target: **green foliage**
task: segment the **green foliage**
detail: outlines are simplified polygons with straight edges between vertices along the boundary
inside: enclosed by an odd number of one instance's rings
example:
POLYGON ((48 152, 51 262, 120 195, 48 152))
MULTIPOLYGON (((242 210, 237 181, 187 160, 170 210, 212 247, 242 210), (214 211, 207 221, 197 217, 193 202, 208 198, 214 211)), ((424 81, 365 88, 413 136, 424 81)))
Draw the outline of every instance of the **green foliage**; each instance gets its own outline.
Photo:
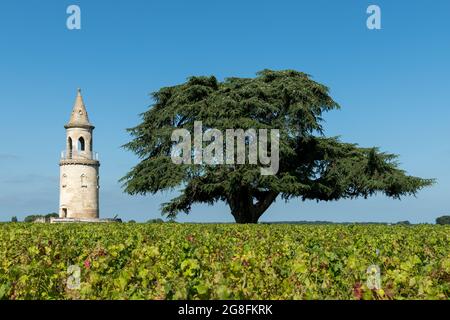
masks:
POLYGON ((0 299, 450 299, 450 226, 422 225, 418 226, 348 225, 252 225, 212 224, 208 225, 166 224, 111 224, 50 225, 46 224, 0 224, 0 299), (366 286, 367 268, 375 264, 381 269, 381 289, 372 291, 366 286), (68 265, 75 265, 81 268, 80 289, 67 289, 68 265))
POLYGON ((393 198, 414 194, 421 188, 431 185, 434 181, 406 175, 398 166, 395 155, 384 153, 375 148, 360 148, 356 144, 344 143, 335 137, 324 137, 322 119, 324 113, 339 108, 338 104, 330 97, 328 88, 312 80, 307 74, 291 70, 277 71, 265 70, 258 73, 256 78, 229 78, 222 82, 213 77, 191 77, 183 84, 163 88, 153 94, 155 104, 142 115, 142 123, 128 130, 134 139, 124 146, 142 159, 122 180, 127 194, 146 194, 183 187, 181 195, 162 205, 162 213, 174 218, 180 211, 188 213, 194 203, 213 204, 221 200, 228 204, 236 221, 242 223, 256 223, 260 217, 279 196, 285 200, 297 197, 303 200, 331 201, 344 198, 369 197, 379 192, 393 198), (195 121, 202 121, 203 131, 214 128, 223 132, 227 129, 280 129, 280 166, 277 176, 261 176, 259 165, 177 165, 171 162, 171 135, 174 129, 183 128, 192 132, 195 121))
POLYGON ((11 222, 15 223, 18 222, 18 218, 15 216, 14 215, 11 219, 11 222))
POLYGON ((446 225, 450 224, 450 216, 441 216, 436 219, 436 224, 445 225, 446 225))
POLYGON ((44 219, 49 222, 50 218, 57 218, 60 216, 56 213, 48 213, 50 214, 42 215, 29 215, 25 217, 24 222, 33 222, 38 219, 44 219))
POLYGON ((412 224, 408 221, 400 221, 395 224, 399 225, 410 225, 412 224))
POLYGON ((160 218, 155 218, 157 219, 151 219, 146 222, 148 223, 164 223, 164 220, 160 218))
POLYGON ((44 217, 41 215, 29 215, 24 218, 24 222, 30 223, 28 222, 34 222, 36 219, 44 217))

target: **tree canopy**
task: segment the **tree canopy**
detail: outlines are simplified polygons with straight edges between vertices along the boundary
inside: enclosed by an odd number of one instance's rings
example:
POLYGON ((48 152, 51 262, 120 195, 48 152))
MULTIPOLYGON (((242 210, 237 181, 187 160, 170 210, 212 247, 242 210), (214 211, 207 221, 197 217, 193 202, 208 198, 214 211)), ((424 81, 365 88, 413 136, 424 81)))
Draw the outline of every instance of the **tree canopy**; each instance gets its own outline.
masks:
POLYGON ((189 213, 194 203, 213 204, 220 200, 227 203, 237 223, 256 223, 261 216, 277 198, 328 201, 360 197, 366 198, 380 192, 391 198, 413 195, 422 188, 432 184, 433 180, 409 176, 399 167, 396 155, 382 152, 376 148, 364 148, 352 143, 344 143, 337 137, 325 137, 323 125, 323 114, 328 111, 339 109, 339 105, 331 98, 327 87, 314 81, 307 74, 292 70, 277 71, 263 70, 254 78, 228 78, 220 82, 214 77, 191 77, 183 84, 162 88, 153 94, 154 104, 142 115, 142 123, 128 130, 133 139, 123 147, 133 152, 141 159, 122 180, 127 194, 153 194, 160 191, 181 188, 180 195, 162 205, 162 213, 173 219, 179 212, 189 213), (276 175, 261 175, 258 164, 226 164, 220 165, 176 164, 171 161, 171 151, 174 144, 170 137, 175 128, 193 131, 194 121, 202 121, 204 131, 213 128, 224 131, 231 128, 279 130, 279 168, 276 175))
POLYGON ((49 222, 50 218, 57 218, 60 216, 56 213, 48 213, 50 214, 40 215, 42 214, 29 215, 24 218, 24 222, 33 222, 38 219, 42 218, 49 222))
POLYGON ((449 224, 450 226, 450 216, 448 215, 446 216, 442 216, 437 218, 436 220, 436 224, 443 225, 449 224))

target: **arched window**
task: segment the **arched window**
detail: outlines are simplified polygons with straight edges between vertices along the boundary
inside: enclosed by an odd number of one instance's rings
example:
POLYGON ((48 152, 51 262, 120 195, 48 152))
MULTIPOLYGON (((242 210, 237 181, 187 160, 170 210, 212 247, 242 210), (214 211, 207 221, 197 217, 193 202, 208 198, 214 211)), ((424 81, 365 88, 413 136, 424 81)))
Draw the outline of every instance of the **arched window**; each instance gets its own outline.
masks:
POLYGON ((72 158, 72 154, 73 146, 71 137, 68 137, 67 146, 68 155, 67 156, 69 159, 72 158))
POLYGON ((80 137, 78 140, 78 151, 85 151, 85 141, 83 137, 80 137))
POLYGON ((87 187, 86 175, 84 174, 82 174, 81 177, 81 187, 87 187))

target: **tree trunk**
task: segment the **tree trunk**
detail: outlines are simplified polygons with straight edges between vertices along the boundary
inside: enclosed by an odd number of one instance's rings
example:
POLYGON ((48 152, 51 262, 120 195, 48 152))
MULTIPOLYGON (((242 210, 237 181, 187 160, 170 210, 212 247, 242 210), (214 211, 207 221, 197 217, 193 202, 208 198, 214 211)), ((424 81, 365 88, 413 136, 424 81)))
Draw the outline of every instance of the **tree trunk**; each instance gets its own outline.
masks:
POLYGON ((235 219, 236 223, 245 224, 251 223, 256 224, 261 216, 275 200, 278 195, 278 193, 271 191, 267 191, 262 198, 262 199, 255 204, 253 202, 253 197, 247 189, 241 189, 229 197, 228 202, 231 212, 235 219))

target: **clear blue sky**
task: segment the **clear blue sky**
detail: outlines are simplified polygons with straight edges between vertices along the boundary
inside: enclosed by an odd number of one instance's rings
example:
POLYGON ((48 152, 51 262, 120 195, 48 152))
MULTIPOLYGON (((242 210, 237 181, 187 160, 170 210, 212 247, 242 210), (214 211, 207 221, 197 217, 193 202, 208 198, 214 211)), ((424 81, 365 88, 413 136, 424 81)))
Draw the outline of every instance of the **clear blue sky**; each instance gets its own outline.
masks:
MULTIPOLYGON (((326 115, 326 135, 340 135, 346 142, 357 142, 362 146, 378 146, 383 150, 399 154, 402 167, 413 175, 437 179, 437 185, 400 201, 378 196, 370 199, 324 203, 293 201, 287 204, 280 200, 267 211, 262 220, 398 221, 433 222, 437 216, 450 213, 450 124, 450 4, 449 0, 389 1, 380 0, 316 1, 154 1, 9 1, 0 3, 0 220, 8 220, 15 214, 21 219, 28 214, 58 211, 59 156, 65 145, 64 124, 68 121, 78 86, 82 88, 90 119, 96 127, 94 142, 101 159, 101 217, 111 217, 117 214, 124 219, 144 220, 160 217, 159 206, 174 194, 168 193, 145 197, 124 195, 118 181, 137 161, 137 157, 119 147, 130 139, 124 129, 140 123, 139 115, 152 103, 148 94, 162 87, 181 83, 190 75, 215 75, 221 79, 231 76, 250 77, 263 68, 300 70, 313 75, 314 79, 329 86, 333 96, 343 108, 326 115), (382 30, 371 31, 366 28, 366 8, 371 4, 380 5, 382 12, 382 30), (82 30, 66 29, 66 7, 74 3, 81 7, 82 30)), ((191 215, 180 214, 178 221, 233 221, 227 207, 220 204, 212 207, 194 206, 191 215)))

